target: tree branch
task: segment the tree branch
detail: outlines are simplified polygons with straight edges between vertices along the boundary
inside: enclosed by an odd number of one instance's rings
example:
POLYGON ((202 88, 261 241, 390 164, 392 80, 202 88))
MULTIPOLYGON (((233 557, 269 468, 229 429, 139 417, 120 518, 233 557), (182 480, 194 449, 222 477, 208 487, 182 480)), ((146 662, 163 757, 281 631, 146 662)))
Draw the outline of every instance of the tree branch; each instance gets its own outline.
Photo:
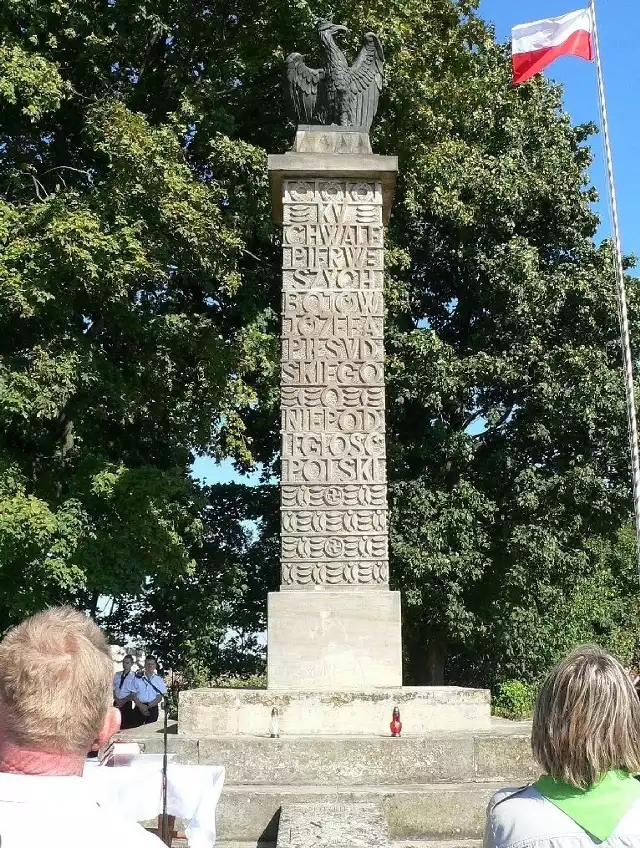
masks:
POLYGON ((36 178, 34 174, 30 173, 29 171, 21 170, 21 173, 31 178, 34 184, 35 192, 38 199, 42 202, 50 196, 40 181, 36 178), (40 188, 44 194, 44 198, 40 193, 40 188))

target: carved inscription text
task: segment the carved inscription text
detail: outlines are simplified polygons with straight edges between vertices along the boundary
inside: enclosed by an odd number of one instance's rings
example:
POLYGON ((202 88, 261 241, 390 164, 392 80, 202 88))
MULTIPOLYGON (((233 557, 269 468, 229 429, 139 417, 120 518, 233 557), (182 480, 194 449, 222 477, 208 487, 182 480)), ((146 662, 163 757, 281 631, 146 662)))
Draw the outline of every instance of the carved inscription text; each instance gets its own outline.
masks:
POLYGON ((349 180, 313 179, 285 181, 283 188, 283 272, 281 401, 282 465, 281 501, 282 517, 282 588, 387 588, 388 564, 384 390, 384 331, 382 191, 379 184, 349 180))

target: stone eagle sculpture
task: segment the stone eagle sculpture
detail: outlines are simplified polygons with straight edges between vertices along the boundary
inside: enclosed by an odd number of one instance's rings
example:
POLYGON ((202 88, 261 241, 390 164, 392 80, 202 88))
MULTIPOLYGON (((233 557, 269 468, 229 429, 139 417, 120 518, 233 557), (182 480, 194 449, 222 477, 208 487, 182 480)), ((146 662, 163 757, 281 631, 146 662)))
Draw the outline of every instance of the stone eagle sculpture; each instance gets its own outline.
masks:
POLYGON ((333 39, 337 34, 349 32, 345 27, 320 18, 316 24, 326 59, 326 67, 318 69, 307 68, 301 53, 291 53, 286 60, 289 95, 299 123, 306 124, 317 123, 326 125, 335 124, 340 126, 364 128, 368 133, 377 110, 379 97, 383 84, 384 54, 379 38, 372 32, 365 33, 363 46, 354 64, 350 67, 344 54, 333 39))

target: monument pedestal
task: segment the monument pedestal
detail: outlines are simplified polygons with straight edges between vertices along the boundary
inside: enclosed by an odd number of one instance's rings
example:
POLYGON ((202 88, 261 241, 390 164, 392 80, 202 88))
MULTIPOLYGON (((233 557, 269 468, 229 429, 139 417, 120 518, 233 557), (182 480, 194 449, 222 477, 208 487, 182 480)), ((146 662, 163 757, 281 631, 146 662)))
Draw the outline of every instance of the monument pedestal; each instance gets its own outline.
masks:
POLYGON ((333 592, 321 591, 284 591, 268 594, 268 685, 270 690, 289 690, 320 691, 368 689, 376 687, 397 688, 402 686, 401 616, 399 592, 363 590, 333 592))
POLYGON ((486 730, 490 722, 489 692, 451 687, 403 688, 400 594, 389 589, 384 362, 384 237, 395 188, 397 157, 372 154, 368 134, 357 128, 300 126, 292 152, 268 157, 274 218, 282 224, 281 505, 281 589, 268 597, 268 690, 204 689, 180 693, 180 733, 195 736, 269 736, 272 708, 278 709, 281 736, 388 736, 393 707, 399 707, 405 733, 418 734, 455 730, 486 730))
POLYGON ((280 734, 282 738, 307 736, 320 737, 390 737, 389 725, 394 707, 399 707, 403 725, 403 733, 411 736, 453 731, 487 731, 490 726, 490 691, 455 687, 399 687, 351 689, 329 692, 293 690, 289 691, 236 689, 200 689, 181 692, 179 710, 179 734, 193 737, 222 736, 268 737, 270 733, 271 710, 275 707, 279 715, 280 734))
MULTIPOLYGON (((168 749, 178 763, 226 766, 225 786, 216 813, 219 848, 274 848, 277 837, 280 811, 292 803, 352 804, 362 802, 382 804, 395 845, 420 845, 427 848, 475 848, 474 839, 481 848, 488 800, 495 790, 506 785, 521 786, 539 777, 540 767, 531 759, 531 725, 492 718, 484 730, 473 730, 473 717, 457 712, 461 702, 453 699, 460 690, 431 690, 443 699, 435 718, 451 712, 465 723, 463 729, 422 733, 405 732, 400 739, 382 735, 299 736, 282 733, 281 738, 270 739, 266 728, 263 735, 219 735, 217 721, 223 721, 224 705, 215 694, 210 703, 207 735, 186 733, 195 693, 180 693, 180 733, 168 735, 168 749)), ((163 736, 153 724, 121 733, 122 741, 138 741, 146 753, 162 754, 163 736)), ((268 704, 260 702, 250 708, 268 716, 268 704)), ((213 690, 200 690, 197 694, 202 706, 213 690)), ((254 693, 228 692, 248 700, 254 693)), ((402 717, 411 715, 405 704, 402 717)), ((471 697, 471 690, 463 690, 465 697, 471 697)), ((368 705, 375 712, 375 702, 368 705)))

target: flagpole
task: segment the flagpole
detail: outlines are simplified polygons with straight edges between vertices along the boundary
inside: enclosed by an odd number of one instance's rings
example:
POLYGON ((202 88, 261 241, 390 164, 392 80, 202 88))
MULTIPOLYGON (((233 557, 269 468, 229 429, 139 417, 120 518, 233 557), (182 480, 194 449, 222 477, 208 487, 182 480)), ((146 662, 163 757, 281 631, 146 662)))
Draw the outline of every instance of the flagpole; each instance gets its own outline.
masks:
POLYGON ((590 0, 590 9, 593 29, 595 60, 597 69, 598 87, 608 185, 610 213, 612 229, 612 256, 615 272, 621 340, 624 379, 630 444, 636 541, 637 564, 640 574, 640 455, 636 411, 635 388, 628 316, 626 290, 624 275, 620 229, 607 110, 595 5, 595 0, 590 0))

